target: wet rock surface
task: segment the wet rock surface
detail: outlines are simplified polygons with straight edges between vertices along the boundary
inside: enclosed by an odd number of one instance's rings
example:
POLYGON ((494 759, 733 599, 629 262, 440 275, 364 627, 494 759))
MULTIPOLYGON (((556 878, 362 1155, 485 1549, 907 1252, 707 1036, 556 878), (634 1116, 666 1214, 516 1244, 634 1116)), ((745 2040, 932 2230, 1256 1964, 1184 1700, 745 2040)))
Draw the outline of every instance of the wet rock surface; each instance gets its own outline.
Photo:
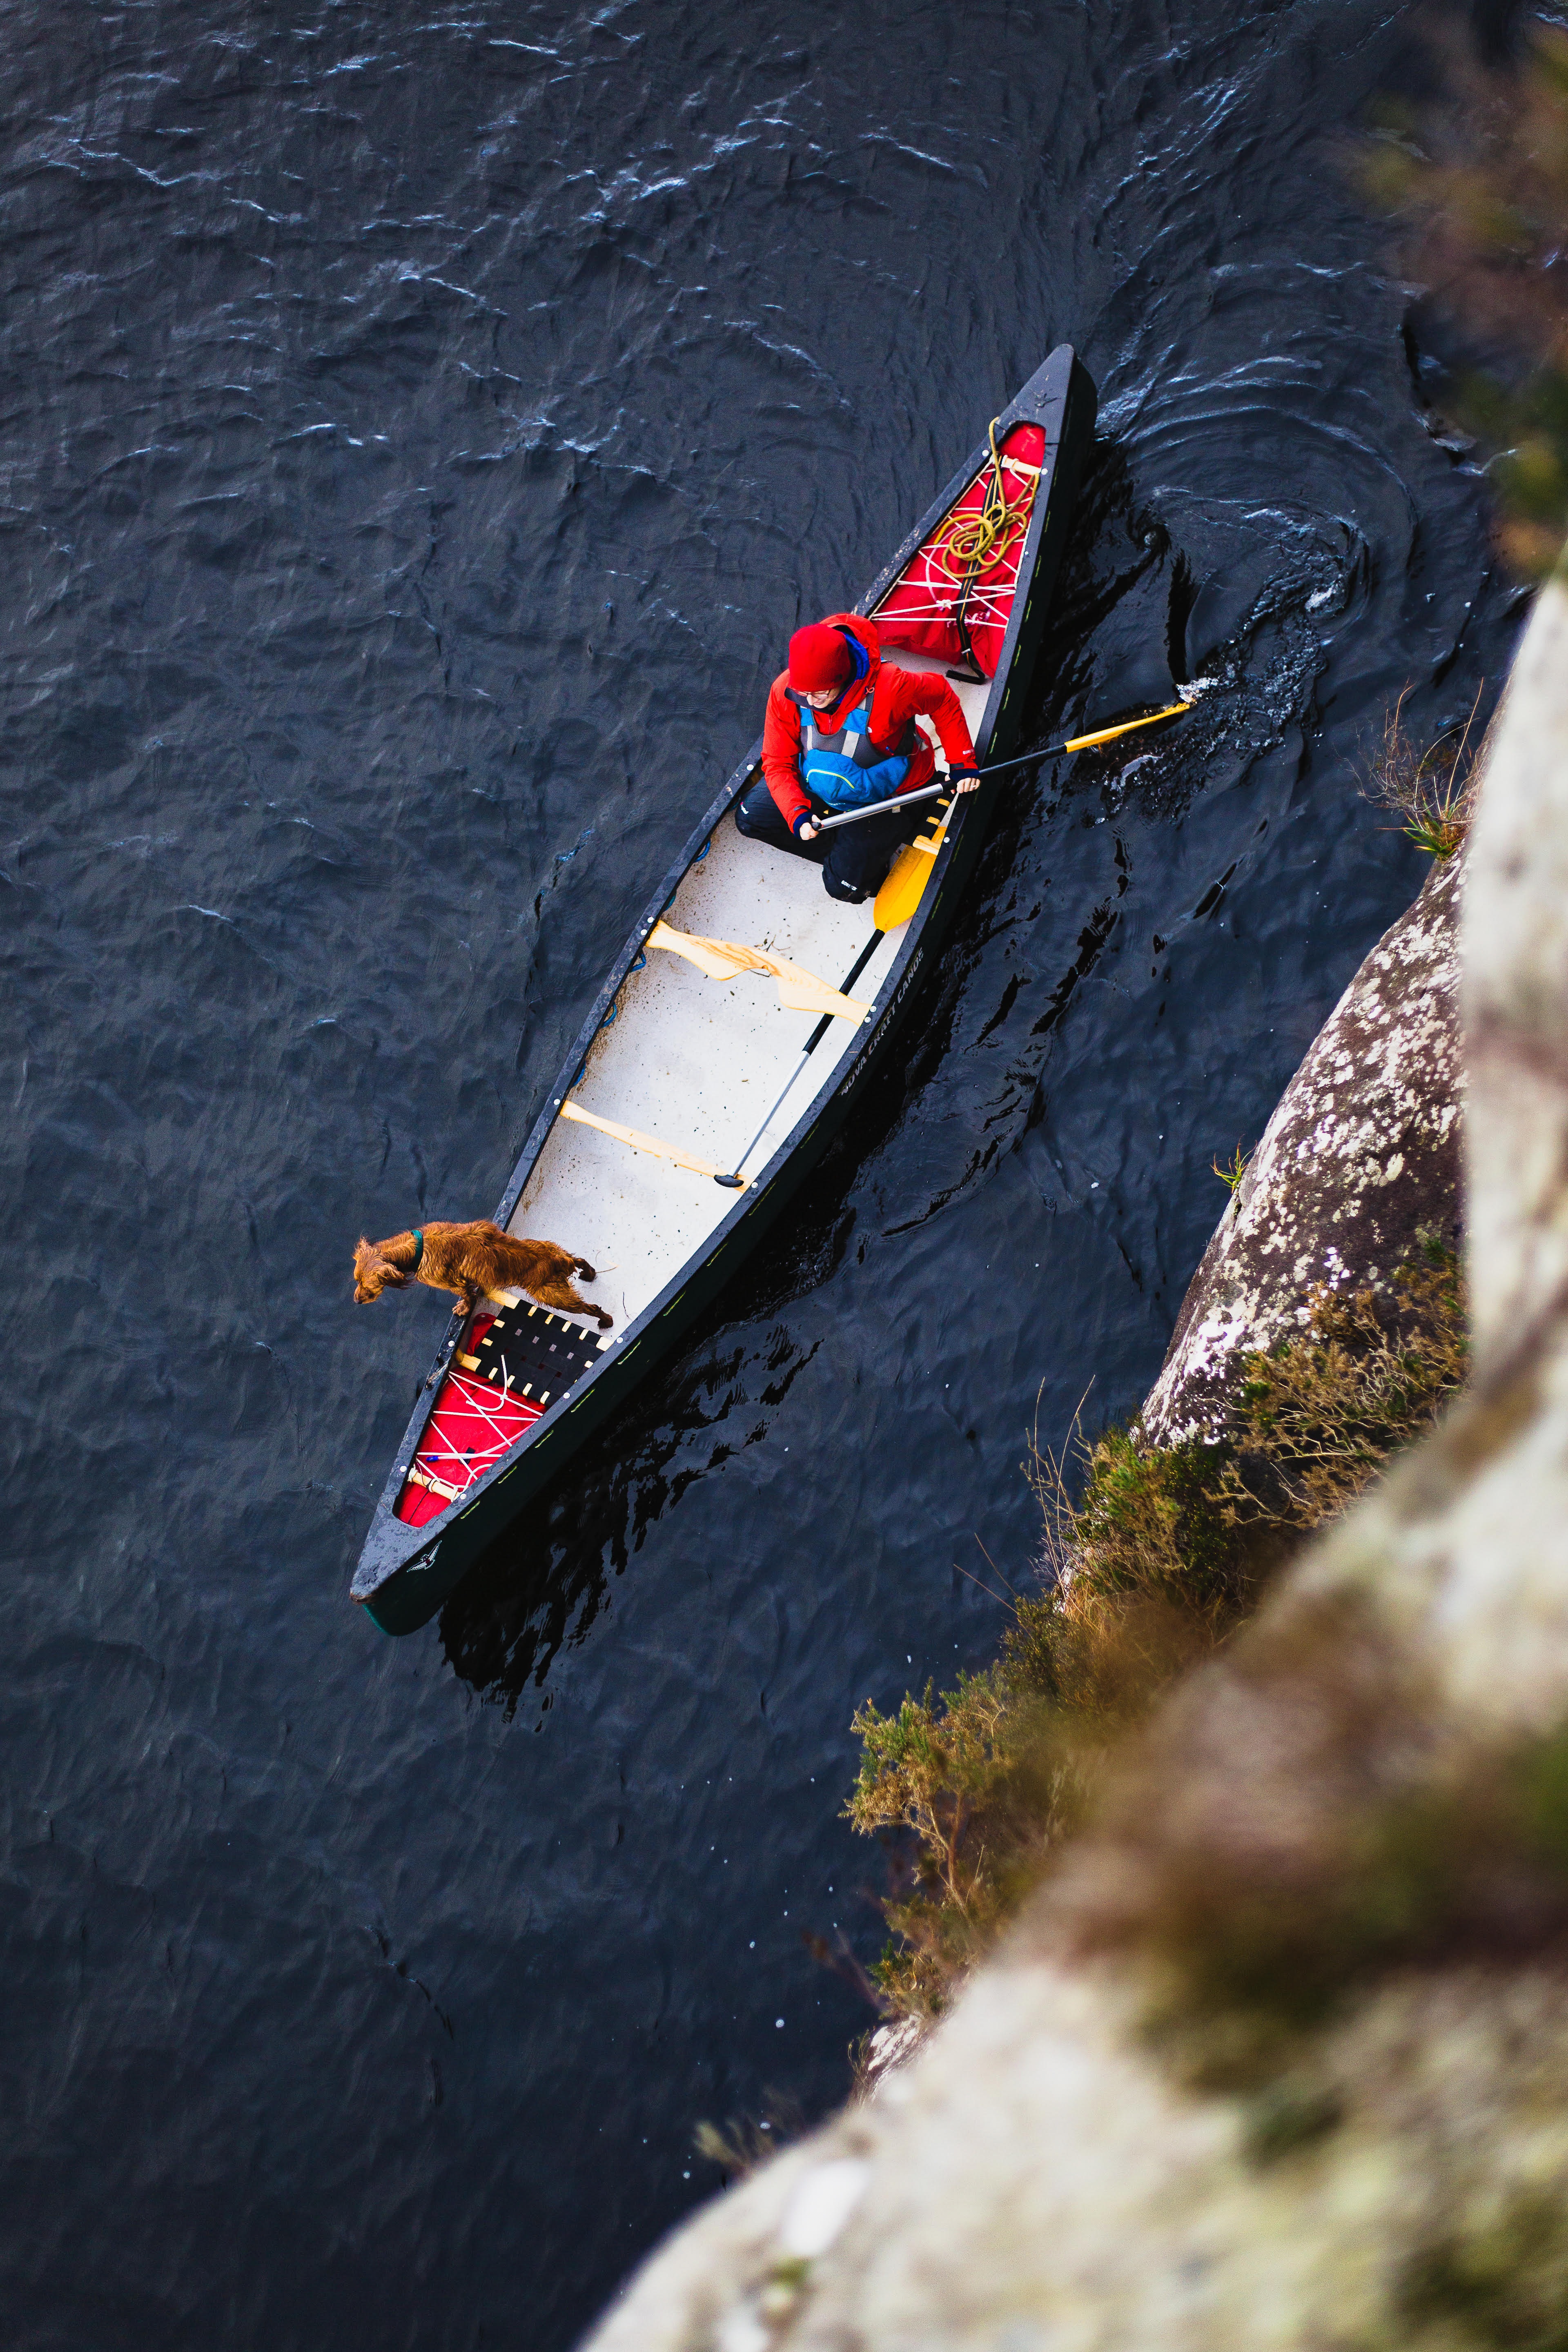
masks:
POLYGON ((1306 1319, 1314 1290, 1385 1289, 1424 1230, 1455 1244, 1459 1235, 1462 1087, 1458 1033, 1458 929, 1464 861, 1457 856, 1437 865, 1418 898, 1366 957, 1283 1095, 1188 1288, 1162 1372, 1141 1414, 1143 1431, 1159 1443, 1217 1432, 1246 1357, 1306 1319))

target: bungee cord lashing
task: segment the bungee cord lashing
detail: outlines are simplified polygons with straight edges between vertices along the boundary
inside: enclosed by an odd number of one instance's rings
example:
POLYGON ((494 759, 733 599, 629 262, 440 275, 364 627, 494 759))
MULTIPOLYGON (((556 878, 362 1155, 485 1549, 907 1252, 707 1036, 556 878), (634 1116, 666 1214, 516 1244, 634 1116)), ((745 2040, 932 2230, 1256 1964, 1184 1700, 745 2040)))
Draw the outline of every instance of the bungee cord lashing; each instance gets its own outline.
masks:
POLYGON ((1000 564, 1016 541, 1026 536, 1034 496, 1033 486, 1009 499, 995 436, 999 419, 994 418, 987 429, 992 459, 984 498, 979 510, 954 511, 931 541, 931 554, 960 589, 1000 564))

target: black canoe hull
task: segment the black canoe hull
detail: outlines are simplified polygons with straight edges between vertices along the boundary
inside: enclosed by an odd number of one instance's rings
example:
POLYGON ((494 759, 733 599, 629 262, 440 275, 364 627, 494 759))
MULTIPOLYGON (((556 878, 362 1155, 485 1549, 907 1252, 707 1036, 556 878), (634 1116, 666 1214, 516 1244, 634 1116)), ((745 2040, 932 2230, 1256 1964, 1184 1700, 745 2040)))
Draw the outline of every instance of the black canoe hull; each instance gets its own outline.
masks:
MULTIPOLYGON (((384 1633, 402 1635, 426 1622, 498 1534, 543 1489, 679 1340, 781 1214, 846 1120, 871 1072, 883 1062, 931 971, 982 849, 1003 781, 992 777, 976 793, 954 803, 946 837, 915 917, 876 999, 874 1022, 833 1091, 810 1108, 695 1260, 637 1318, 618 1345, 551 1408, 517 1449, 439 1519, 418 1530, 396 1518, 395 1508, 456 1342, 449 1332, 394 1462, 353 1580, 353 1594, 384 1633)), ((1029 683, 1038 659, 1082 466, 1093 437, 1095 386, 1069 347, 1062 346, 1029 381, 999 419, 999 436, 1018 421, 1035 420, 1047 429, 1046 467, 1024 551, 1006 639, 975 742, 979 760, 1005 760, 1017 749, 1029 683)), ((712 833, 759 772, 760 741, 736 768, 663 881, 591 1012, 527 1143, 495 1215, 503 1227, 512 1215, 565 1096, 647 934, 712 833)), ((985 461, 984 446, 973 454, 854 609, 872 610, 985 461)))

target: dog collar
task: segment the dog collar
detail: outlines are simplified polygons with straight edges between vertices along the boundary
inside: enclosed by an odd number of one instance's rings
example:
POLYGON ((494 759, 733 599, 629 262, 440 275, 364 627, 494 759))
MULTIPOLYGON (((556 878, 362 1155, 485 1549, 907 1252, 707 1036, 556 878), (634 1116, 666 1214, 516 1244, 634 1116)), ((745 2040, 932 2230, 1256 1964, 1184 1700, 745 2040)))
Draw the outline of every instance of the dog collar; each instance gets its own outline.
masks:
POLYGON ((413 1229, 413 1237, 415 1244, 415 1255, 410 1273, 417 1272, 422 1261, 424 1247, 424 1236, 422 1229, 413 1229))

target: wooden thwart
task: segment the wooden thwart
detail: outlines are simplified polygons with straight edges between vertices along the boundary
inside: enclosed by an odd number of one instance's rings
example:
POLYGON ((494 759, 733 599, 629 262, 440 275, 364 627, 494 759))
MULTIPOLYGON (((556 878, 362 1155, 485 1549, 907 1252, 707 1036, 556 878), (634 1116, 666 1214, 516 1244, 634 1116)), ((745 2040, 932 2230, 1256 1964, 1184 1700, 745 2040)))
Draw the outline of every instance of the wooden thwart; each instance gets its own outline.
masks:
POLYGON ((682 956, 713 980, 731 980, 748 970, 773 976, 782 1003, 788 1009, 829 1015, 858 1023, 866 1019, 871 1006, 836 991, 814 974, 787 960, 754 947, 679 932, 661 919, 648 936, 647 944, 682 956))
MULTIPOLYGON (((664 1158, 696 1173, 710 1178, 729 1173, 703 1159, 625 1126, 587 1111, 570 1099, 562 1104, 562 1117, 587 1125, 625 1143, 633 1149, 664 1158)), ((742 1185, 749 1183, 750 1179, 742 1179, 742 1185)))

